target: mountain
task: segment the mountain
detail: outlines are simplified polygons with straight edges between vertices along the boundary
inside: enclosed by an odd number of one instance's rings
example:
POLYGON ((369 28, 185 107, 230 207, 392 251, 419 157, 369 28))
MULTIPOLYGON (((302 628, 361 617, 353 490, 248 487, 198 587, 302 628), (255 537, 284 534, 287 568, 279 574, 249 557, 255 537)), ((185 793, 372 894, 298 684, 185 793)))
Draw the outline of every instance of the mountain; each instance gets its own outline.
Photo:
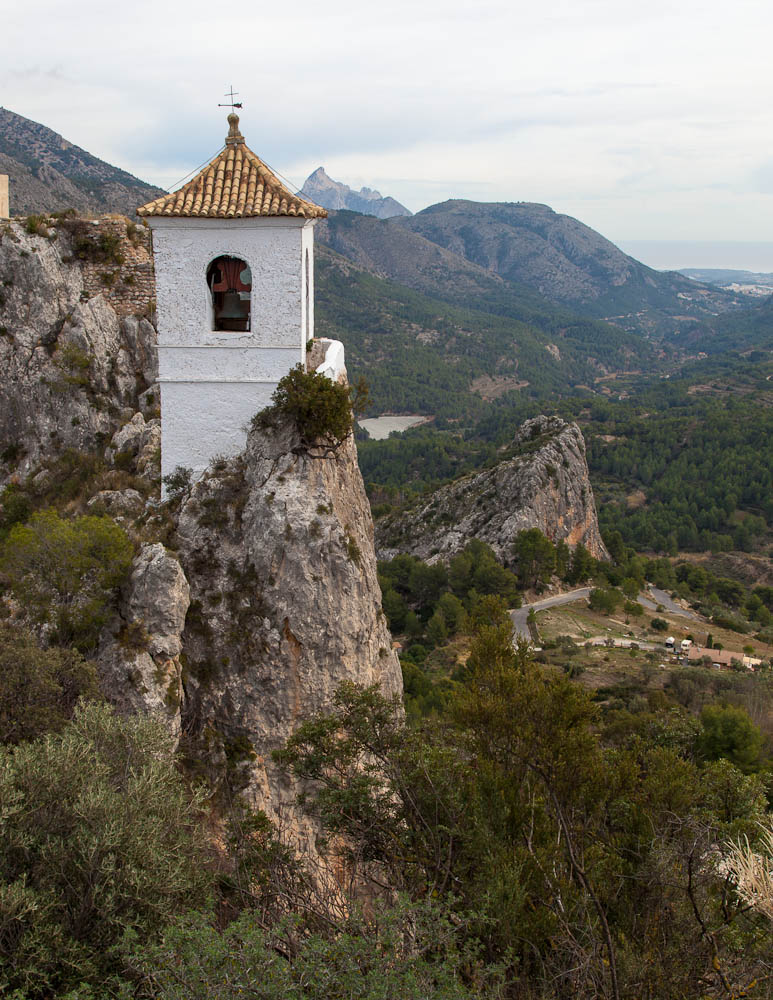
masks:
POLYGON ((731 309, 739 304, 739 296, 714 288, 705 287, 676 272, 657 272, 627 255, 594 230, 570 216, 559 214, 545 205, 530 203, 480 203, 463 200, 449 200, 392 223, 423 237, 496 274, 507 281, 525 285, 550 300, 644 333, 657 334, 677 330, 687 321, 731 309))
MULTIPOLYGON (((543 303, 541 312, 520 305, 517 296, 502 289, 499 311, 494 311, 495 296, 487 300, 475 279, 496 284, 496 275, 460 268, 459 288, 470 287, 469 294, 452 293, 451 269, 447 282, 438 281, 434 296, 416 287, 434 287, 428 273, 417 269, 412 288, 381 276, 320 245, 316 253, 316 327, 318 335, 342 340, 346 348, 347 368, 354 378, 364 374, 370 384, 371 412, 416 413, 431 415, 439 420, 466 421, 480 417, 485 403, 513 390, 532 398, 564 395, 577 389, 588 391, 610 373, 636 370, 658 364, 656 350, 644 338, 598 321, 577 316, 543 303)), ((430 254, 425 260, 428 270, 434 261, 430 254)), ((380 227, 388 224, 370 220, 380 227)))
POLYGON ((446 562, 461 551, 474 538, 489 544, 502 562, 508 565, 514 562, 513 544, 520 531, 537 528, 554 542, 564 541, 572 547, 582 543, 595 558, 609 558, 598 528, 595 503, 589 477, 583 436, 577 424, 570 424, 557 417, 539 416, 525 422, 516 433, 507 457, 493 466, 460 478, 424 497, 410 510, 380 519, 377 524, 377 544, 380 558, 391 558, 400 553, 414 555, 423 560, 446 562))
POLYGON ((56 211, 73 208, 82 213, 119 213, 132 217, 138 206, 165 193, 162 189, 148 184, 130 174, 103 161, 71 143, 51 129, 0 107, 0 173, 9 174, 11 215, 18 215, 56 211))
POLYGON ((300 193, 304 197, 323 207, 336 210, 345 209, 384 219, 397 216, 410 216, 411 212, 392 197, 382 197, 380 193, 367 187, 362 187, 359 191, 355 191, 346 184, 334 181, 326 173, 323 167, 319 167, 306 180, 300 193))

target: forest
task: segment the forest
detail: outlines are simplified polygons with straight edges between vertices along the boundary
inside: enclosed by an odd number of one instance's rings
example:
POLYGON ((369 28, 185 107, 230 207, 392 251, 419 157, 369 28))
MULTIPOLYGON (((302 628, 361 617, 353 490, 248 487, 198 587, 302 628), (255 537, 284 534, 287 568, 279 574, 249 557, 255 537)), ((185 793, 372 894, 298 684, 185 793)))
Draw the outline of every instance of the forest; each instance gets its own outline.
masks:
POLYGON ((518 425, 540 411, 578 421, 586 440, 588 464, 604 535, 619 530, 626 544, 640 550, 673 555, 680 551, 751 551, 766 547, 773 518, 773 408, 767 377, 773 366, 737 360, 721 364, 706 362, 674 379, 640 380, 627 386, 626 398, 581 396, 546 402, 509 398, 496 401, 478 422, 465 431, 426 425, 382 442, 359 441, 360 464, 377 514, 458 476, 508 457, 508 445, 518 425))

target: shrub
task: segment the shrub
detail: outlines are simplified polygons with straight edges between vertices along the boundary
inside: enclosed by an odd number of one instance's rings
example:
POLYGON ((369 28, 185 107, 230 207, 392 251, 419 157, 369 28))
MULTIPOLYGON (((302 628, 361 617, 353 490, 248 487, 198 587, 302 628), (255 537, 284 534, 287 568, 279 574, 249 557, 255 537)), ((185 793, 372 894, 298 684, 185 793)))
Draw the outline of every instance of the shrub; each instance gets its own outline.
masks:
POLYGON ((30 635, 17 628, 2 626, 0 630, 0 743, 14 744, 40 736, 48 732, 59 732, 72 716, 76 703, 80 697, 95 699, 100 697, 96 669, 93 663, 85 660, 78 651, 58 648, 41 649, 30 635))
POLYGON ((198 903, 212 884, 205 862, 204 836, 197 824, 197 798, 192 800, 175 768, 172 737, 158 723, 144 716, 120 720, 106 705, 81 705, 62 733, 0 751, 0 801, 4 802, 3 850, 0 854, 0 926, 0 992, 7 996, 17 989, 26 1000, 59 996, 87 981, 105 986, 110 975, 120 971, 119 944, 127 932, 151 936, 176 914, 198 903))
POLYGON ((74 645, 84 653, 96 647, 101 628, 106 622, 117 588, 128 577, 133 555, 133 545, 124 531, 108 517, 87 515, 70 520, 61 519, 52 509, 33 514, 27 524, 17 524, 12 527, 0 556, 0 569, 17 598, 21 601, 34 624, 49 626, 60 643, 74 645))
POLYGON ((284 418, 292 421, 300 437, 302 446, 306 449, 316 446, 335 449, 351 434, 354 421, 353 408, 358 410, 365 405, 366 388, 362 380, 357 387, 348 388, 318 373, 305 371, 303 365, 298 365, 280 380, 272 396, 273 404, 260 412, 253 418, 253 427, 265 429, 276 426, 278 420, 284 418))
POLYGON ((177 500, 189 489, 192 479, 192 469, 181 466, 177 466, 173 472, 163 477, 162 481, 166 489, 167 496, 173 501, 177 500))
POLYGON ((663 632, 667 631, 669 627, 667 621, 661 618, 656 617, 651 620, 650 625, 651 628, 656 631, 663 632))
POLYGON ((313 933, 304 935, 297 923, 287 920, 268 930, 261 929, 252 914, 245 914, 222 932, 211 914, 191 914, 166 931, 163 941, 129 955, 128 966, 142 985, 139 992, 128 987, 122 996, 172 1000, 238 1000, 249 995, 256 1000, 367 1000, 390 997, 414 1000, 470 1000, 474 997, 500 997, 496 971, 484 991, 466 983, 477 964, 474 949, 466 945, 457 919, 451 919, 436 902, 409 903, 401 899, 394 908, 381 904, 372 907, 367 919, 353 912, 336 934, 313 933))

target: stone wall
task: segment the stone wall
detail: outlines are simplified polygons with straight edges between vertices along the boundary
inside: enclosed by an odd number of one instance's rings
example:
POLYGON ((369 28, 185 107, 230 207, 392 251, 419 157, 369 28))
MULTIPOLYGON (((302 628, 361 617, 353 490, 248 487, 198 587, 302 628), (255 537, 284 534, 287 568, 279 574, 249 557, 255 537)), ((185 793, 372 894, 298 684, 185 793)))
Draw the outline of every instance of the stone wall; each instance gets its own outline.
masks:
POLYGON ((155 306, 155 280, 150 230, 142 225, 136 225, 122 215, 110 215, 88 222, 79 220, 68 223, 64 228, 70 229, 74 239, 83 234, 93 240, 98 248, 101 236, 113 237, 117 242, 116 257, 123 260, 100 260, 97 255, 80 258, 82 264, 84 295, 90 298, 102 294, 119 316, 138 315, 150 316, 155 306))

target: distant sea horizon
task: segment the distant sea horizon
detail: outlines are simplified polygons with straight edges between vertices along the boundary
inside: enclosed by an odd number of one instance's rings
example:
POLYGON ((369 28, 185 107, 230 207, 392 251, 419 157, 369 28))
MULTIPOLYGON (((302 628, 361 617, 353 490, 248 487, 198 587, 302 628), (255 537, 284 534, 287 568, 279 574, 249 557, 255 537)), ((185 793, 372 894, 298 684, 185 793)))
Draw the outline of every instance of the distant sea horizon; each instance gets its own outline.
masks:
POLYGON ((617 244, 624 252, 657 270, 677 270, 687 268, 708 268, 742 270, 760 273, 773 273, 773 242, 714 241, 626 240, 617 244))

